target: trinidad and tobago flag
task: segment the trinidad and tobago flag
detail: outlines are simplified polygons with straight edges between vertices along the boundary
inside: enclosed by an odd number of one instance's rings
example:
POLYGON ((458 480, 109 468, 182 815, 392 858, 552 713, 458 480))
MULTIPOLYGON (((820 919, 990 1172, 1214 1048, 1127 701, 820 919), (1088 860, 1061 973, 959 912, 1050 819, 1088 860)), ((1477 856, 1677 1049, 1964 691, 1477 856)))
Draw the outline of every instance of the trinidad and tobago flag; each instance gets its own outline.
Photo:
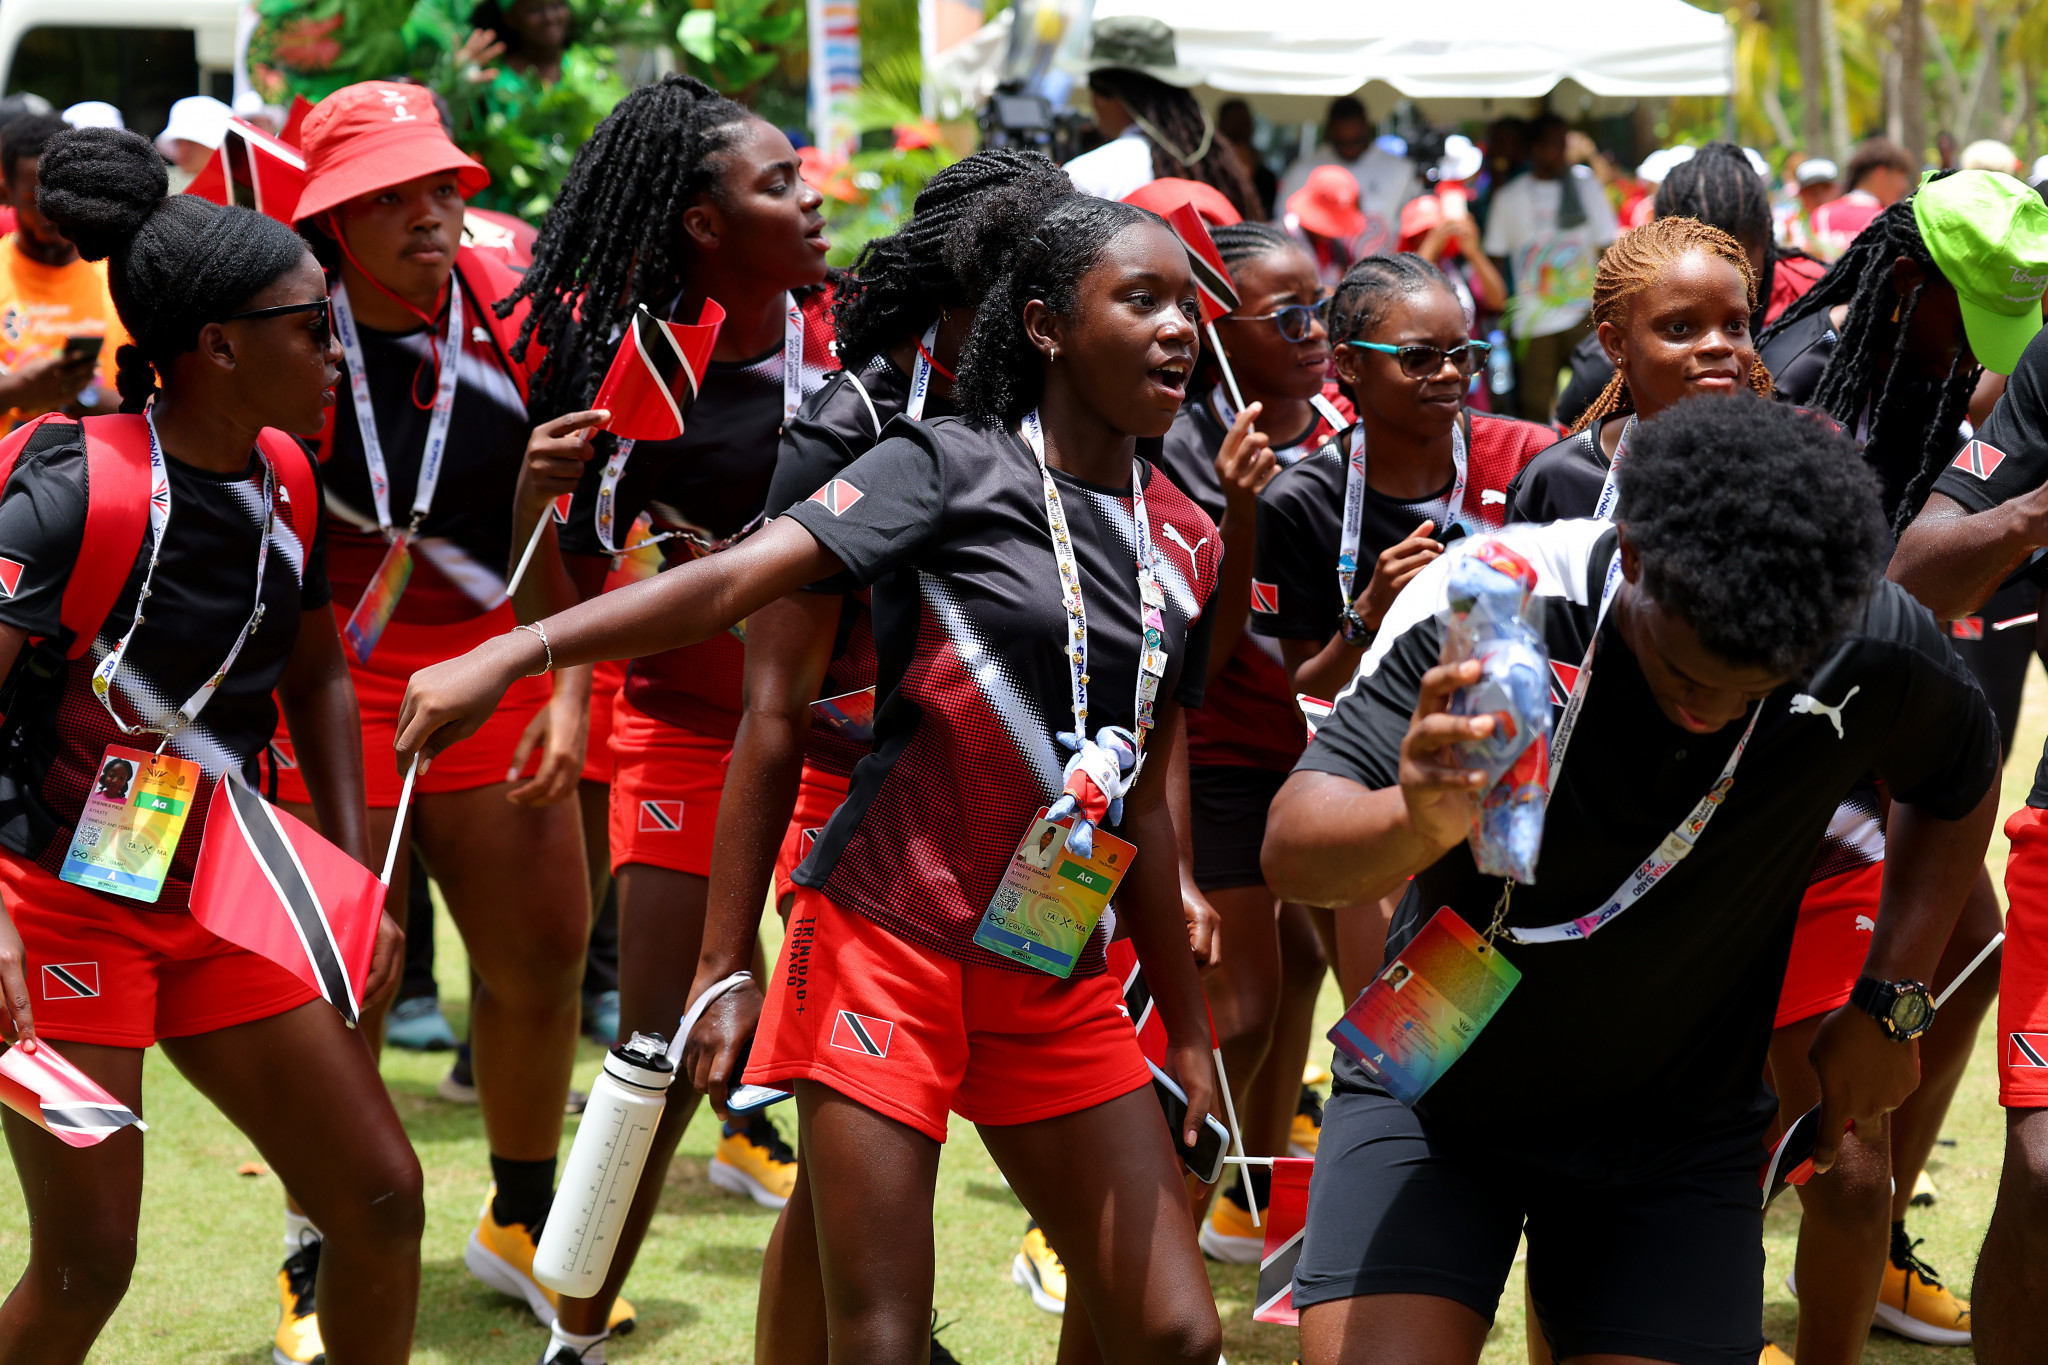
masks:
POLYGON ((94 1146, 130 1124, 146 1132, 146 1123, 56 1051, 50 1043, 38 1040, 31 1052, 18 1045, 0 1056, 0 1102, 46 1130, 66 1145, 80 1148, 94 1146))
POLYGON ((304 158, 289 140, 281 140, 240 119, 231 119, 219 149, 185 190, 216 203, 251 208, 289 225, 307 179, 304 158))
POLYGON ((1198 292, 1202 321, 1206 324, 1236 310, 1239 305, 1239 298, 1233 282, 1203 219, 1192 203, 1186 203, 1166 214, 1167 221, 1186 247, 1198 292))
MULTIPOLYGON (((1167 1066, 1168 1036, 1142 973, 1134 944, 1128 938, 1113 941, 1105 948, 1106 971, 1122 985, 1123 1007, 1137 1032, 1141 1051, 1146 1058, 1162 1068, 1167 1066)), ((1211 1016, 1210 1021, 1212 1047, 1219 1044, 1211 1016)))
POLYGON ((374 874, 287 812, 269 804, 232 774, 216 786, 191 888, 190 907, 197 922, 219 937, 274 961, 318 991, 352 1025, 357 1019, 386 889, 374 874))
POLYGON ((1297 693, 1295 699, 1299 708, 1303 714, 1309 737, 1313 738, 1320 724, 1330 715, 1334 708, 1334 703, 1302 693, 1297 693))
POLYGON ((1314 1161, 1308 1158, 1278 1158, 1273 1164, 1270 1192, 1266 1207, 1265 1240, 1254 1302, 1253 1320, 1290 1325, 1298 1325, 1298 1313, 1291 1299, 1295 1269, 1301 1253, 1309 1185, 1314 1161))
POLYGON ((1951 466, 1982 480, 1988 480, 2007 457, 2004 452, 1980 440, 1971 440, 1953 462, 1951 466))
POLYGON ((725 313, 717 301, 706 299, 696 325, 662 322, 643 305, 637 307, 592 406, 611 411, 605 428, 623 438, 656 441, 680 438, 686 415, 696 395, 725 313))

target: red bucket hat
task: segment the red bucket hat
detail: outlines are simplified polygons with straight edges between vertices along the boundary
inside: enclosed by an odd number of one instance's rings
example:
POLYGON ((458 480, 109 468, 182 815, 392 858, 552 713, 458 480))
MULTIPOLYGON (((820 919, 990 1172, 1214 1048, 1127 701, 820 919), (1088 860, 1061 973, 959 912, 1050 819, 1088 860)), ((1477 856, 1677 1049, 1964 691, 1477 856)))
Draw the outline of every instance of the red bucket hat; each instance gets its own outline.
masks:
POLYGON ((1123 202, 1163 215, 1184 204, 1192 204, 1208 226, 1231 225, 1242 221, 1240 213, 1222 193, 1206 183, 1179 178, 1166 177, 1153 180, 1124 196, 1123 202))
POLYGON ((1335 165, 1323 165, 1311 171, 1303 187, 1288 198, 1284 206, 1304 228, 1321 236, 1346 241, 1356 238, 1366 229, 1366 219, 1359 206, 1360 193, 1357 181, 1348 169, 1335 165))
POLYGON ((466 199, 490 183, 489 172, 452 144, 444 130, 431 94, 425 87, 372 80, 348 86, 325 98, 307 114, 300 132, 300 146, 306 162, 306 183, 295 210, 295 221, 310 219, 355 197, 438 172, 456 171, 459 191, 466 199))

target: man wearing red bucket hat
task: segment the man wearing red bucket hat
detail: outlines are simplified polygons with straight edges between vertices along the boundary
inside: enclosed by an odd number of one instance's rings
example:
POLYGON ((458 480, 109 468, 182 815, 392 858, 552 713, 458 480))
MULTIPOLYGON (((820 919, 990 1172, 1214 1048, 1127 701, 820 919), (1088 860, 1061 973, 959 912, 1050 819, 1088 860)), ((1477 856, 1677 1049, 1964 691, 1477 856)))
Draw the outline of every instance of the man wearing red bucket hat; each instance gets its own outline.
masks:
MULTIPOLYGON (((488 184, 488 173, 450 142, 426 88, 370 81, 336 91, 307 114, 300 136, 307 178, 294 215, 328 273, 347 379, 317 448, 332 527, 328 555, 335 605, 360 706, 373 846, 382 848, 405 813, 392 753, 395 712, 409 674, 515 625, 505 594, 515 485, 529 432, 525 370, 507 359, 520 317, 500 320, 492 307, 518 280, 491 255, 460 246, 465 199, 488 184)), ((471 1025, 473 1056, 494 1182, 467 1260, 475 1268, 530 1263, 531 1243, 549 1206, 578 1023, 578 990, 590 915, 575 792, 582 765, 590 681, 587 669, 522 683, 492 724, 418 773, 409 836, 437 877, 478 979, 471 1025)), ((311 1294, 319 1234, 291 1215, 275 1359, 311 1362, 321 1351, 311 1294)), ((553 1309, 543 1290, 478 1274, 494 1287, 553 1309)), ((288 804, 307 801, 296 770, 282 770, 277 791, 288 804)), ((398 859, 390 895, 402 905, 410 859, 398 859)), ((368 1038, 381 1039, 382 1012, 365 1011, 368 1038)))

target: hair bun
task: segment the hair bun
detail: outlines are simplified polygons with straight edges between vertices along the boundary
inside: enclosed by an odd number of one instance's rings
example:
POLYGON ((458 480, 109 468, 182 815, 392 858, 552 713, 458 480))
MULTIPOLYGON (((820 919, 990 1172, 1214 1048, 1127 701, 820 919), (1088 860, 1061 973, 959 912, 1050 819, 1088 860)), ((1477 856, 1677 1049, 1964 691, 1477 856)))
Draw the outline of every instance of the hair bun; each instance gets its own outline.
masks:
POLYGON ((105 259, 130 242, 168 192, 168 172, 162 158, 148 140, 130 131, 98 127, 65 130, 51 138, 40 156, 38 206, 90 262, 105 259))

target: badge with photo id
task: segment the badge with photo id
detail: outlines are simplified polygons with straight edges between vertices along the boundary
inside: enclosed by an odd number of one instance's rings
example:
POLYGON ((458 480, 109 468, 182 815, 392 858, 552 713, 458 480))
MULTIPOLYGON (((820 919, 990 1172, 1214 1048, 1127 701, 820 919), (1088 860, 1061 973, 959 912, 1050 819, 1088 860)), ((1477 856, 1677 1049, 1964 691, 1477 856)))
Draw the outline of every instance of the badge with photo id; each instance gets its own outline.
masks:
POLYGON ((342 628, 343 639, 352 660, 359 666, 366 665, 391 620, 413 572, 413 562, 406 537, 401 535, 392 541, 358 603, 342 628))
POLYGON ((203 773, 199 764, 180 757, 112 745, 105 752, 79 819, 60 874, 62 881, 150 903, 158 901, 203 773))
POLYGON ((1084 859, 1065 848, 1073 817, 1047 821, 1045 807, 1041 807, 1021 840, 974 936, 976 945, 1064 979, 1068 977, 1135 856, 1135 846, 1097 829, 1091 857, 1084 859))
POLYGON ((1328 1035, 1331 1042, 1363 1066, 1375 1082, 1403 1104, 1413 1105, 1471 1045, 1521 979, 1521 973, 1448 906, 1441 908, 1393 962, 1389 963, 1349 1008, 1328 1035))

